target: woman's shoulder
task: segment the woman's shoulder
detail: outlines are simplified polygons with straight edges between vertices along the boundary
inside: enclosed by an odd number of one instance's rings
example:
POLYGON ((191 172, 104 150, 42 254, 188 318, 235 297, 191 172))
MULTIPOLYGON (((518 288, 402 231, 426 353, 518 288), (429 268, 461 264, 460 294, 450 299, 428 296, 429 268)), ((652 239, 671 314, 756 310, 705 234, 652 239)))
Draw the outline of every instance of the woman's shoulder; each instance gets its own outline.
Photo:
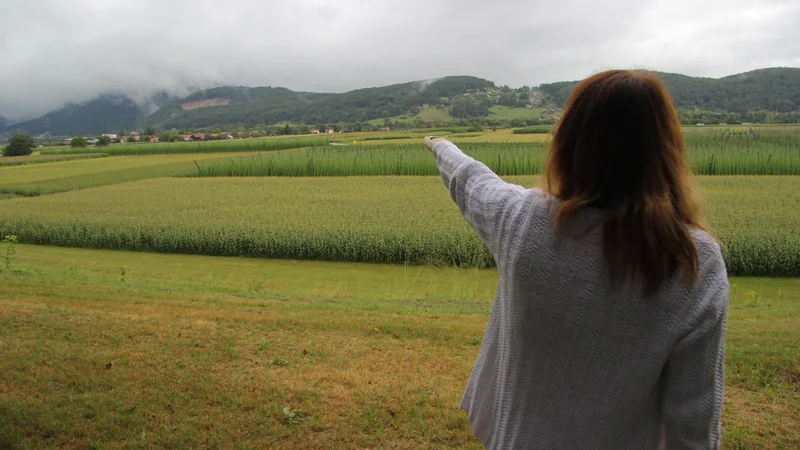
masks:
POLYGON ((705 230, 689 226, 691 235, 697 249, 701 265, 706 262, 718 261, 722 261, 722 249, 718 240, 705 230))

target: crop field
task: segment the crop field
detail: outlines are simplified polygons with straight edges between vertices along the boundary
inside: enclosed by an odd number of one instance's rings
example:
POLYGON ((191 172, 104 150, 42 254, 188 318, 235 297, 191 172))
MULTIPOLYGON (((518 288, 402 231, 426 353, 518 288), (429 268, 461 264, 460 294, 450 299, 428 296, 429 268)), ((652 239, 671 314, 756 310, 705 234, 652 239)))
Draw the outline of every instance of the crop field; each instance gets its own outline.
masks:
POLYGON ((105 157, 108 155, 104 153, 90 153, 88 154, 54 155, 35 155, 11 157, 0 157, 0 167, 7 166, 13 166, 46 163, 65 161, 87 159, 92 159, 105 157))
MULTIPOLYGON (((369 142, 365 144, 344 145, 285 152, 279 151, 228 159, 221 159, 201 164, 196 174, 200 176, 328 176, 389 175, 437 175, 438 171, 434 160, 427 149, 417 141, 410 143, 406 141, 388 144, 369 142)), ((785 136, 779 133, 757 138, 745 133, 724 136, 715 134, 694 134, 686 138, 692 171, 698 175, 800 175, 800 132, 785 136)), ((548 142, 498 143, 460 141, 457 134, 452 137, 463 151, 486 165, 500 175, 533 175, 542 173, 544 157, 548 147, 548 142)), ((407 137, 400 135, 392 138, 401 140, 407 137)))
POLYGON ((42 150, 41 154, 48 155, 95 152, 100 152, 115 156, 136 155, 184 154, 267 151, 328 145, 328 140, 325 136, 295 137, 268 138, 236 139, 196 142, 150 143, 133 143, 117 144, 109 146, 76 148, 64 147, 42 150))
POLYGON ((0 167, 0 194, 9 194, 23 196, 33 196, 144 179, 149 178, 186 175, 197 171, 196 161, 219 158, 220 154, 202 154, 200 155, 159 155, 130 157, 111 157, 96 159, 86 159, 33 165, 0 167))
MULTIPOLYGON (((387 263, 403 263, 487 267, 494 264, 490 254, 461 218, 438 177, 396 177, 318 178, 241 178, 157 179, 35 198, 0 200, 0 209, 6 211, 0 227, 19 237, 20 242, 63 246, 154 251, 172 253, 387 263)), ((728 270, 735 275, 776 276, 800 276, 800 177, 719 177, 699 177, 711 225, 727 247, 728 270)), ((538 180, 534 177, 509 177, 509 181, 532 187, 538 180)))
MULTIPOLYGON (((550 134, 515 134, 511 129, 477 132, 455 127, 435 130, 165 144, 117 144, 90 155, 65 152, 0 160, 0 448, 481 448, 457 406, 479 348, 498 280, 493 260, 451 200, 420 137, 429 134, 445 135, 514 184, 534 187, 550 134), (20 243, 1 242, 13 234, 20 243), (31 162, 4 166, 6 160, 31 162)), ((800 449, 800 175, 800 147, 800 127, 691 127, 684 130, 695 178, 713 232, 721 239, 732 286, 725 360, 726 382, 722 440, 724 449, 800 449)))

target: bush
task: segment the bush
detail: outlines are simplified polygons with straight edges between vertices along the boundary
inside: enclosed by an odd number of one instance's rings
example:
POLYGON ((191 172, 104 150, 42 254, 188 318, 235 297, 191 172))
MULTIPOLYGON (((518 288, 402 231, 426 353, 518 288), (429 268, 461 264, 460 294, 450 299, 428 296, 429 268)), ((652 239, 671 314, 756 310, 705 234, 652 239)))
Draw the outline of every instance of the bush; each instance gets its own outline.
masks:
POLYGON ((552 132, 552 127, 548 126, 533 126, 529 127, 516 129, 512 130, 514 134, 546 134, 552 132))
POLYGON ((70 146, 74 148, 83 147, 87 147, 88 143, 85 137, 81 136, 79 136, 71 139, 70 144, 70 146))
POLYGON ((479 132, 483 131, 483 127, 482 126, 479 122, 476 121, 471 123, 469 127, 467 128, 467 132, 479 132))
POLYGON ((98 140, 96 144, 96 146, 106 146, 110 144, 111 143, 111 139, 107 136, 101 136, 98 140))
POLYGON ((9 139, 9 143, 3 151, 3 156, 21 156, 30 155, 35 147, 34 141, 32 137, 27 135, 15 135, 9 139))

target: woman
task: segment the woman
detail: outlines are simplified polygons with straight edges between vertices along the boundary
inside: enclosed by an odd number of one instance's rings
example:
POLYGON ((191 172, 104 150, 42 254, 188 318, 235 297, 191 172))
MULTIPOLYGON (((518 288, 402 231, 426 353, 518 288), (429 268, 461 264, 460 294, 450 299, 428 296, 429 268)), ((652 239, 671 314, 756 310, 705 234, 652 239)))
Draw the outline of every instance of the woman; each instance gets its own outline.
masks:
POLYGON ((729 285, 719 245, 706 230, 691 186, 679 121, 664 86, 652 74, 609 70, 582 81, 571 94, 552 143, 541 189, 528 189, 506 183, 484 165, 465 155, 452 143, 432 136, 425 140, 435 155, 444 182, 463 215, 491 251, 499 268, 500 280, 481 348, 461 403, 475 434, 487 448, 596 449, 718 449, 723 395, 723 361, 729 285))

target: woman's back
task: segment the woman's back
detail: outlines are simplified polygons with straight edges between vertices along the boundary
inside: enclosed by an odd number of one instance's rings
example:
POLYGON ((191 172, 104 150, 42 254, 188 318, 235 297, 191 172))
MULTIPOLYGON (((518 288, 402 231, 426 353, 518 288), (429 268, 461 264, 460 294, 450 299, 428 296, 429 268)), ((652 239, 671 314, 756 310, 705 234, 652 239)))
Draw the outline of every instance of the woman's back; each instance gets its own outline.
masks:
POLYGON ((679 122, 663 85, 650 75, 611 70, 583 81, 571 96, 554 137, 544 178, 548 193, 505 183, 484 165, 468 157, 450 142, 429 140, 446 186, 465 218, 492 252, 501 277, 481 350, 461 403, 476 436, 489 448, 575 448, 579 449, 718 448, 722 402, 724 342, 728 297, 728 280, 719 245, 704 229, 698 205, 691 190, 679 122))
POLYGON ((584 211, 574 220, 571 233, 555 233, 550 222, 551 207, 541 190, 521 191, 515 200, 506 200, 507 218, 495 239, 513 244, 498 247, 496 256, 501 276, 498 291, 477 362, 460 407, 468 411, 470 422, 475 433, 488 448, 657 448, 663 424, 667 438, 681 442, 668 448, 713 448, 717 441, 722 388, 722 335, 727 299, 727 280, 718 245, 703 231, 693 233, 701 258, 701 282, 692 286, 677 278, 667 282, 655 296, 643 300, 640 286, 613 287, 606 270, 601 241, 602 211, 584 211), (689 339, 702 329, 702 339, 696 342, 689 339), (669 377, 664 370, 681 375, 669 377))

